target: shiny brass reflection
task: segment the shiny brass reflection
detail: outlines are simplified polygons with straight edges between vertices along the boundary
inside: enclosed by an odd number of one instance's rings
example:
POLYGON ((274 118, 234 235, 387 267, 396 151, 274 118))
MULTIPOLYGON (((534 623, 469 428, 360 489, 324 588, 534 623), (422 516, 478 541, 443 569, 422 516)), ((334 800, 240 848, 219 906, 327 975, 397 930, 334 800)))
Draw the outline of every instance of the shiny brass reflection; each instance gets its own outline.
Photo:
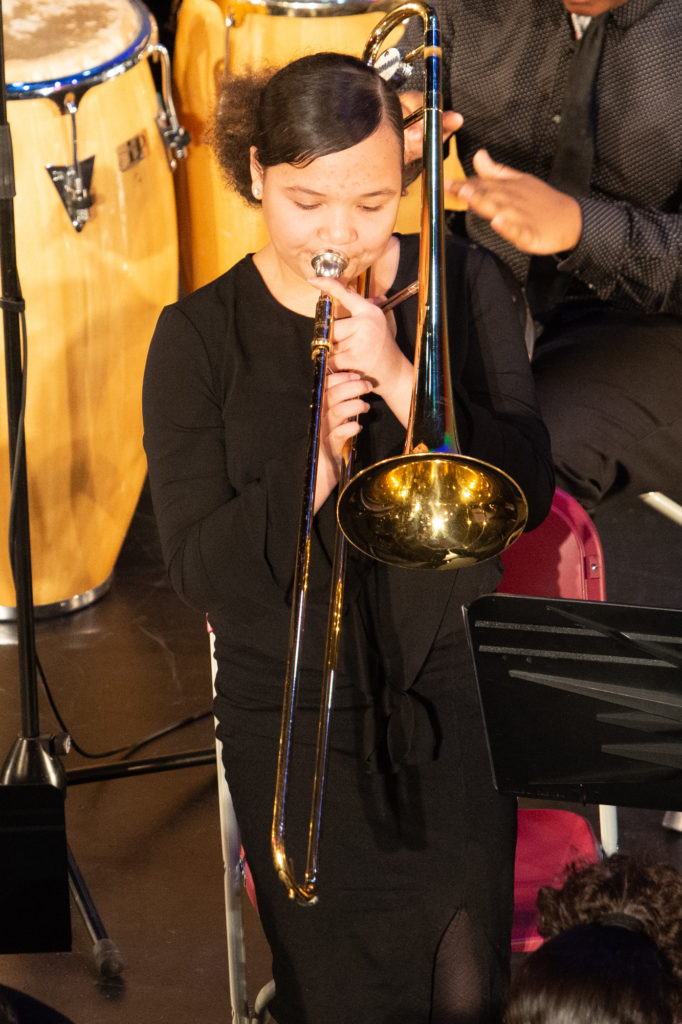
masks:
POLYGON ((380 462, 357 474, 340 495, 337 511, 340 526, 350 543, 373 558, 390 564, 418 568, 455 568, 473 565, 495 556, 516 540, 524 528, 527 518, 526 499, 517 484, 501 470, 482 461, 460 455, 426 453, 400 456, 380 462))

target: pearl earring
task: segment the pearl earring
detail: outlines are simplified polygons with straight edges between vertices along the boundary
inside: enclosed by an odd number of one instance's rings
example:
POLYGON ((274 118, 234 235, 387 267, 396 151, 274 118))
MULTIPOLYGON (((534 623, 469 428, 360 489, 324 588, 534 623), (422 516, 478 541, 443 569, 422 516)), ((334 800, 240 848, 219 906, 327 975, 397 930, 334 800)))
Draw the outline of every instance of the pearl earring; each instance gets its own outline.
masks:
POLYGON ((261 197, 261 189, 259 185, 255 184, 253 184, 252 189, 253 196, 258 199, 262 198, 261 197))

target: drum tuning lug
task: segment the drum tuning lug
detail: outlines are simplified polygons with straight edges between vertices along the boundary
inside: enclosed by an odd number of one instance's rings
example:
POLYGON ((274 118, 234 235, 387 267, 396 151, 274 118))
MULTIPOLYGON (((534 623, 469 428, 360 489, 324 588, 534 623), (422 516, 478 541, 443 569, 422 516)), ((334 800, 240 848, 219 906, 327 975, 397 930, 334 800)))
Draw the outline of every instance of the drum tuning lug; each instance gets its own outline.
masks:
POLYGON ((165 147, 169 165, 171 170, 175 170, 178 161, 187 157, 187 148, 191 140, 189 132, 180 125, 173 101, 171 87, 171 67, 170 58, 167 48, 157 43, 150 47, 151 51, 161 70, 161 81, 159 110, 155 119, 165 147))
POLYGON ((187 148, 191 140, 190 134, 179 123, 169 124, 166 111, 161 111, 156 115, 156 120, 167 154, 170 170, 175 170, 178 161, 187 158, 187 148))
POLYGON ((78 165, 61 166, 45 165, 49 174, 76 231, 80 232, 90 217, 90 208, 93 204, 93 198, 91 194, 91 185, 95 156, 80 161, 78 165))
POLYGON ((76 94, 70 92, 64 97, 63 112, 69 116, 71 125, 71 142, 73 161, 71 165, 58 166, 54 165, 45 165, 49 174, 76 231, 80 232, 90 217, 89 210, 92 205, 91 184, 95 156, 80 160, 78 156, 78 139, 77 126, 78 98, 76 94))

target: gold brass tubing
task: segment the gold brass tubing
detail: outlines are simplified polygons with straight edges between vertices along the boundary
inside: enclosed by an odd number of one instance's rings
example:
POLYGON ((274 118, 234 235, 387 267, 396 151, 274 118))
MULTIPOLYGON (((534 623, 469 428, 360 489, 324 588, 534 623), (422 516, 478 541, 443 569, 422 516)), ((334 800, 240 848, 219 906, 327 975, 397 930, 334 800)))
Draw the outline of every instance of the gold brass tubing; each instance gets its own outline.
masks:
POLYGON ((388 298, 377 304, 379 308, 386 313, 417 293, 419 289, 419 280, 417 279, 406 286, 394 295, 388 298))
MULTIPOLYGON (((306 869, 303 884, 297 881, 285 844, 286 808, 301 650, 304 630, 316 478, 327 358, 331 347, 334 310, 332 296, 322 292, 317 302, 311 353, 314 367, 311 409, 307 443, 304 489, 299 525, 279 747, 271 836, 272 855, 276 871, 291 897, 304 906, 316 903, 317 862, 322 803, 325 779, 330 715, 336 665, 345 568, 345 541, 338 530, 332 575, 332 593, 325 656, 325 667, 318 723, 318 736, 312 794, 306 869)), ((345 259, 336 253, 323 253, 313 258, 313 268, 318 276, 339 277, 346 265, 345 259)), ((342 474, 347 480, 347 465, 342 474)))

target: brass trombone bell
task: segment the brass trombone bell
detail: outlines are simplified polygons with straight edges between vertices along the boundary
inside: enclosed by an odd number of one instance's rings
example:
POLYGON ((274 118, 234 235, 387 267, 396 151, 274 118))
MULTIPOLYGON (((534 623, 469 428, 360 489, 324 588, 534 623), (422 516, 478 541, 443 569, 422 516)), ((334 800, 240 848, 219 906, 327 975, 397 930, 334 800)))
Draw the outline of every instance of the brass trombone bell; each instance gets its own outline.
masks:
POLYGON ((338 523, 350 543, 376 560, 399 566, 418 568, 464 568, 494 557, 518 538, 526 522, 525 499, 518 485, 502 470, 482 461, 452 453, 410 453, 384 460, 358 473, 350 482, 339 499, 338 523))

